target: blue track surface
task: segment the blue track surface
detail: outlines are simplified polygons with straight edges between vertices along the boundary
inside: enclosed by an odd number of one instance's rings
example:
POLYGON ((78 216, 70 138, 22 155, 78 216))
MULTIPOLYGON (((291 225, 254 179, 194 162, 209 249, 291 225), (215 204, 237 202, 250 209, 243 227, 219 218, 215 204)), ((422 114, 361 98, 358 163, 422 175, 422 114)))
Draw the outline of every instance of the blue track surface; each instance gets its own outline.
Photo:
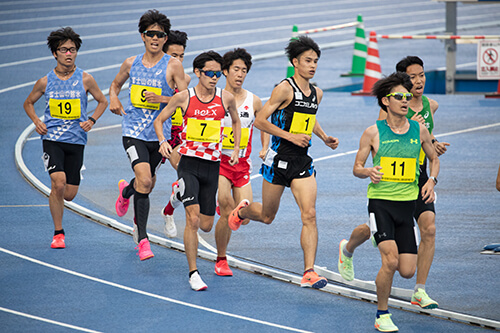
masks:
MULTIPOLYGON (((213 273, 213 261, 198 259, 199 270, 210 289, 197 293, 189 289, 185 253, 153 245, 154 260, 139 262, 131 237, 66 210, 63 222, 66 233, 67 249, 50 250, 53 227, 46 197, 30 186, 15 167, 14 146, 22 131, 31 123, 21 106, 36 80, 56 66, 44 42, 49 32, 61 26, 72 26, 84 40, 76 64, 93 75, 102 90, 108 89, 123 60, 144 50, 137 30, 138 19, 147 9, 156 8, 168 15, 174 29, 185 30, 189 36, 185 67, 191 67, 192 58, 204 50, 215 49, 222 53, 240 45, 255 56, 283 50, 294 24, 303 30, 353 21, 362 13, 366 29, 382 34, 442 33, 444 29, 444 4, 431 1, 315 1, 305 4, 299 1, 85 1, 0 1, 0 71, 1 143, 0 214, 3 231, 0 235, 0 332, 59 332, 91 330, 105 332, 143 331, 262 332, 289 331, 340 332, 372 332, 376 305, 369 302, 308 289, 235 268, 233 278, 220 278, 213 273)), ((494 186, 500 158, 500 100, 487 100, 481 95, 430 96, 441 104, 436 115, 435 136, 452 144, 442 159, 438 186, 436 255, 427 284, 428 293, 439 302, 442 309, 499 321, 500 256, 478 254, 485 244, 500 242, 500 194, 494 186)), ((326 132, 339 138, 341 146, 332 152, 315 137, 310 152, 316 160, 318 195, 317 203, 319 240, 316 264, 336 271, 338 244, 356 225, 366 221, 366 182, 352 176, 352 164, 362 131, 374 122, 378 114, 375 98, 326 91, 317 117, 326 132)), ((75 203, 131 226, 132 212, 119 219, 114 211, 118 180, 133 176, 121 143, 120 118, 107 111, 89 136, 85 157, 86 171, 75 203)), ((299 239, 301 225, 298 208, 289 190, 284 193, 277 219, 269 227, 253 222, 233 234, 228 254, 294 274, 301 274, 303 262, 299 239)), ((322 45, 338 43, 338 47, 324 48, 315 82, 324 89, 351 83, 355 79, 338 77, 350 69, 354 28, 311 36, 322 45)), ((445 66, 444 45, 441 41, 381 40, 379 46, 383 74, 392 73, 395 63, 408 54, 421 56, 428 70, 445 66)), ((459 34, 500 34, 500 5, 458 5, 459 34)), ((393 318, 402 332, 459 332, 486 331, 482 328, 421 314, 392 308, 393 318)), ((254 62, 244 87, 265 99, 286 73, 287 60, 283 56, 254 62)), ((175 173, 167 164, 160 169, 157 184, 151 196, 149 232, 162 237, 162 219, 158 212, 166 201, 175 173)), ((367 242, 355 254, 356 278, 373 281, 380 266, 380 255, 367 242)), ((31 135, 22 152, 27 168, 46 186, 51 184, 41 162, 41 143, 37 135, 31 135)), ((458 45, 457 64, 469 69, 475 68, 476 45, 458 45)), ((174 212, 179 233, 175 241, 182 243, 184 214, 181 209, 174 212)), ((394 286, 411 289, 416 281, 395 277, 394 286)), ((253 179, 254 200, 261 201, 261 177, 253 179)), ((213 232, 201 235, 206 242, 215 247, 213 232)), ((255 176, 260 165, 256 155, 253 160, 255 176)), ((44 105, 41 100, 36 106, 40 116, 44 105)))

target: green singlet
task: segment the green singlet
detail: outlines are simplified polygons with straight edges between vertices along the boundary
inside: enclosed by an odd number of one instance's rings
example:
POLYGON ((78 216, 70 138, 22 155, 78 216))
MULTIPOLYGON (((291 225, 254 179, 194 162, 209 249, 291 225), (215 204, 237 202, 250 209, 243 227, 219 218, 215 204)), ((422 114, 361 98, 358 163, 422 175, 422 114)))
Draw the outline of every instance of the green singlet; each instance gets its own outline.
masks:
POLYGON ((379 147, 377 152, 373 159, 373 166, 382 166, 381 172, 384 173, 381 180, 378 184, 370 183, 368 186, 367 197, 370 199, 380 199, 394 201, 407 201, 416 200, 418 196, 419 156, 421 145, 419 123, 413 120, 409 120, 410 125, 408 131, 404 134, 395 134, 388 125, 386 120, 380 120, 376 122, 379 134, 379 147))

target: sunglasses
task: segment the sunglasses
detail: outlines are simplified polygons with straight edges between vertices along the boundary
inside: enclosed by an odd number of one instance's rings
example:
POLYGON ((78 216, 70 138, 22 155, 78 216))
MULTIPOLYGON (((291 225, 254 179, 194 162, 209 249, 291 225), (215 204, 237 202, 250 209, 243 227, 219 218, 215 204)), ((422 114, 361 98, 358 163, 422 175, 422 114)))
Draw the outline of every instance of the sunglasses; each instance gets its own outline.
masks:
POLYGON ((67 48, 65 47, 60 47, 62 48, 58 48, 57 50, 64 54, 68 52, 69 51, 71 53, 76 53, 77 51, 76 47, 67 48))
POLYGON ((145 34, 147 37, 154 38, 152 37, 157 36, 159 38, 165 38, 167 35, 168 34, 162 31, 152 31, 154 30, 149 31, 147 30, 142 33, 145 34))
POLYGON ((205 70, 199 69, 199 71, 203 73, 208 77, 213 78, 214 74, 216 77, 216 78, 220 78, 222 74, 222 71, 205 70))
POLYGON ((397 92, 386 95, 386 97, 388 97, 393 96, 396 100, 401 101, 404 97, 406 100, 407 101, 411 101, 413 97, 413 95, 412 93, 408 93, 397 92))

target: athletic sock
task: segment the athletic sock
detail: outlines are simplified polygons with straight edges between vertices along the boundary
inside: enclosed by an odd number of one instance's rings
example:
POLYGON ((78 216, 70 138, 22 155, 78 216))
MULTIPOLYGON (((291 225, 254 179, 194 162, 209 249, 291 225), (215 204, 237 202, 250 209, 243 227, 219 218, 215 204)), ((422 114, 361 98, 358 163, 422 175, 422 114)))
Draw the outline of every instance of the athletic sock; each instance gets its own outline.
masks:
POLYGON ((65 235, 64 229, 60 229, 62 230, 55 230, 54 232, 54 236, 59 235, 57 234, 61 234, 65 235))
POLYGON ((390 312, 387 310, 377 310, 376 318, 378 318, 382 315, 387 314, 390 312))
POLYGON ((216 262, 217 263, 220 261, 227 260, 227 257, 226 256, 222 257, 219 257, 218 255, 216 262))
POLYGON ((130 182, 128 186, 124 188, 122 192, 122 196, 127 199, 131 197, 135 192, 134 186, 135 178, 133 178, 130 182))
POLYGON ((310 269, 309 269, 303 272, 305 273, 302 275, 304 275, 310 272, 314 272, 314 269, 312 268, 310 269))
POLYGON ((165 207, 163 211, 164 215, 173 215, 174 212, 174 208, 171 203, 170 201, 170 199, 168 203, 165 207))
POLYGON ((136 192, 134 196, 134 211, 138 232, 138 237, 139 241, 147 237, 147 233, 146 229, 150 206, 149 194, 147 194, 136 192))
POLYGON ((198 272, 197 268, 196 270, 190 271, 189 274, 189 278, 196 272, 198 272))
POLYGON ((350 252, 346 249, 346 245, 345 245, 342 250, 342 251, 344 255, 345 256, 349 258, 351 258, 353 255, 354 254, 350 252))
POLYGON ((425 284, 416 284, 414 288, 414 292, 418 292, 418 289, 423 289, 425 292, 425 284))

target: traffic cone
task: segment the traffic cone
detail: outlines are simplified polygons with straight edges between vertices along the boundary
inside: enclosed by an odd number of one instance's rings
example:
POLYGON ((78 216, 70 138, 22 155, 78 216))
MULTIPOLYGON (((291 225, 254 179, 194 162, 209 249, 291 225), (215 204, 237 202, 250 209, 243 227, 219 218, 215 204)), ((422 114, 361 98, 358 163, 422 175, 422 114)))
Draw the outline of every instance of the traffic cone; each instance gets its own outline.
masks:
POLYGON ((371 31, 367 54, 366 65, 364 73, 364 80, 362 90, 353 92, 350 94, 355 95, 372 95, 372 88, 375 83, 382 77, 378 47, 375 31, 371 31))
POLYGON ((351 71, 347 73, 341 74, 341 77, 359 77, 364 76, 364 72, 365 68, 367 53, 366 37, 364 29, 364 25, 361 14, 357 16, 358 24, 356 28, 355 35, 354 48, 351 71))
POLYGON ((498 83, 497 92, 495 93, 489 93, 485 95, 485 98, 500 98, 500 79, 498 83))
MULTIPOLYGON (((287 75, 286 77, 288 78, 294 75, 294 69, 293 65, 289 62, 289 64, 287 70, 287 75)), ((297 39, 298 35, 298 26, 294 25, 292 29, 292 38, 290 39, 297 39)))

